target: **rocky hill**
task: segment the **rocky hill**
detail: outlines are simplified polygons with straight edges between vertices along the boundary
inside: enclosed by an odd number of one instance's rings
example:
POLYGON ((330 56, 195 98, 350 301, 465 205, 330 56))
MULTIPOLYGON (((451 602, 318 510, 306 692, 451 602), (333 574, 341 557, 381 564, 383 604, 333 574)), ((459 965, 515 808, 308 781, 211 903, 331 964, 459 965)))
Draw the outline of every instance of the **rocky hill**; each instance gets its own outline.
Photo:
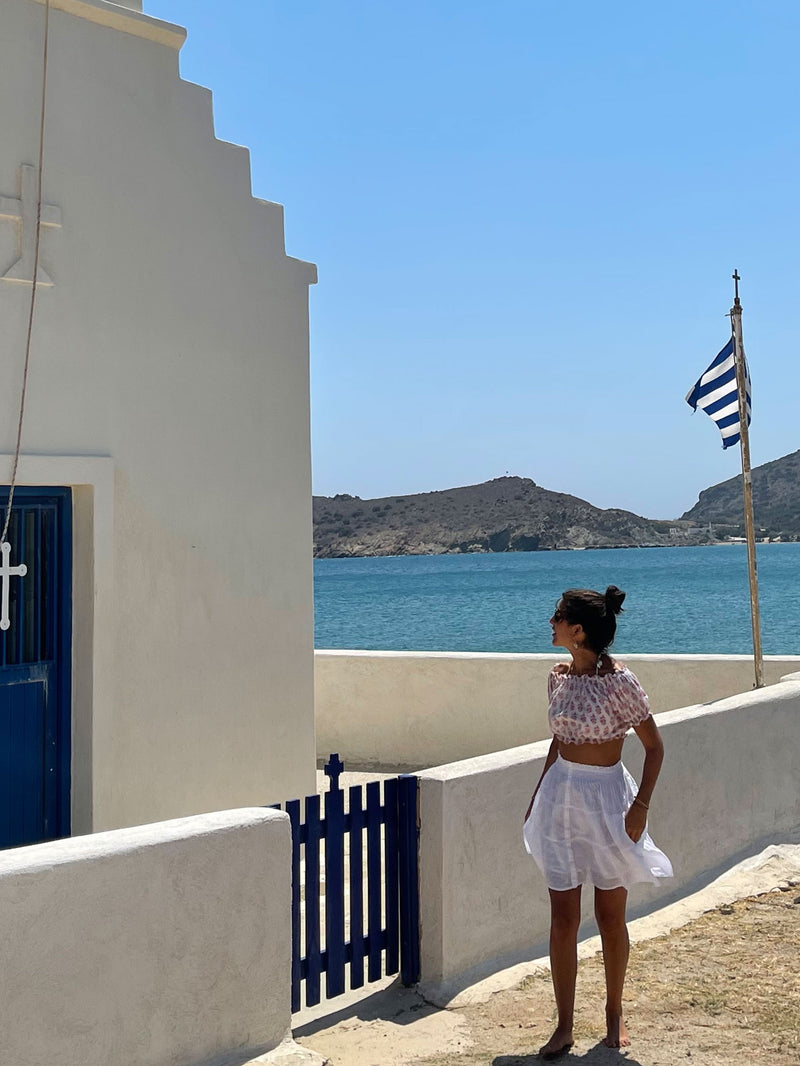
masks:
MULTIPOLYGON (((364 500, 347 494, 314 498, 314 550, 317 557, 333 557, 480 552, 530 551, 550 549, 655 546, 677 543, 669 530, 682 523, 653 521, 619 509, 600 509, 577 497, 544 489, 525 477, 503 477, 481 484, 428 493, 364 500)), ((680 543, 702 543, 709 538, 703 532, 691 538, 684 534, 680 543)))
MULTIPOLYGON (((755 468, 752 471, 753 508, 756 527, 771 536, 781 535, 785 538, 800 537, 800 450, 755 468)), ((743 528, 741 474, 701 492, 697 504, 681 518, 696 524, 713 523, 715 527, 727 527, 732 532, 741 535, 743 528)))

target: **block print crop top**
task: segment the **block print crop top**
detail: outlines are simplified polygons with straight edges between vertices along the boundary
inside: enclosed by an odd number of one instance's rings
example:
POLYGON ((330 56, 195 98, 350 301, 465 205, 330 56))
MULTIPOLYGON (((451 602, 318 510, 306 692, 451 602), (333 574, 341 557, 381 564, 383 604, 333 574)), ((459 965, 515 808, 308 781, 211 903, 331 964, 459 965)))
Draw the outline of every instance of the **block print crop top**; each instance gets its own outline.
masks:
POLYGON ((548 677, 549 723, 553 735, 560 741, 567 744, 600 743, 624 737, 630 728, 644 721, 650 714, 649 700, 634 674, 625 666, 605 674, 574 675, 554 669, 548 677))

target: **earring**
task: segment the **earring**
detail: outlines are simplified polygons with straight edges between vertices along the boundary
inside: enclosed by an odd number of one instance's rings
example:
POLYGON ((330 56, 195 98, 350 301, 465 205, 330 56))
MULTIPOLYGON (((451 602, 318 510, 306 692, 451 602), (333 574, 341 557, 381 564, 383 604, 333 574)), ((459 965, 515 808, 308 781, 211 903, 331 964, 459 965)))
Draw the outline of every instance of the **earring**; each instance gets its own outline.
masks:
POLYGON ((573 648, 577 650, 581 646, 576 642, 573 643, 573 648))

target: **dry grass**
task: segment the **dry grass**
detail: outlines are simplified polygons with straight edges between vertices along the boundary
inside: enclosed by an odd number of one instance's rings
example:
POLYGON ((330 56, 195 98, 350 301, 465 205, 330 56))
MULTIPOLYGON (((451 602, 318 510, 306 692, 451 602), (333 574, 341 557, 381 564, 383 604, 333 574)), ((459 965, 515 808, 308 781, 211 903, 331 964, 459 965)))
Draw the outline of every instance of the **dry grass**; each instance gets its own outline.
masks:
MULTIPOLYGON (((633 1044, 623 1055, 598 1045, 602 1032, 604 982, 601 956, 582 962, 579 971, 574 1051, 558 1060, 565 1065, 620 1062, 623 1058, 632 1066, 670 1066, 684 1062, 713 1066, 798 1066, 800 1062, 800 887, 745 899, 707 914, 679 930, 633 947, 626 990, 627 1021, 633 1044)), ((481 1006, 464 1009, 473 1044, 459 1053, 448 1053, 416 1060, 415 1066, 529 1066, 540 1061, 534 1052, 551 1035, 553 1018, 552 991, 548 975, 528 978, 518 989, 498 994, 481 1006)))

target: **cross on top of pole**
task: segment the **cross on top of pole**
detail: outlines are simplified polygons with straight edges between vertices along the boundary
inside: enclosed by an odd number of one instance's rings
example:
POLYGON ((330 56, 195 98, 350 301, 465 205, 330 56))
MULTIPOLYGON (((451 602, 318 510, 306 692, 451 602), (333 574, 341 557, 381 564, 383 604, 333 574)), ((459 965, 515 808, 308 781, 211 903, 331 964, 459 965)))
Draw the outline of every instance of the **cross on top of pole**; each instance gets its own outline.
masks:
POLYGON ((739 306, 740 302, 739 295, 738 284, 741 279, 738 273, 738 269, 735 269, 732 277, 735 283, 735 306, 739 306))
POLYGON ((330 755, 329 761, 324 765, 324 772, 331 780, 330 791, 338 791, 340 787, 339 784, 339 777, 344 769, 344 764, 340 759, 338 753, 330 755))

